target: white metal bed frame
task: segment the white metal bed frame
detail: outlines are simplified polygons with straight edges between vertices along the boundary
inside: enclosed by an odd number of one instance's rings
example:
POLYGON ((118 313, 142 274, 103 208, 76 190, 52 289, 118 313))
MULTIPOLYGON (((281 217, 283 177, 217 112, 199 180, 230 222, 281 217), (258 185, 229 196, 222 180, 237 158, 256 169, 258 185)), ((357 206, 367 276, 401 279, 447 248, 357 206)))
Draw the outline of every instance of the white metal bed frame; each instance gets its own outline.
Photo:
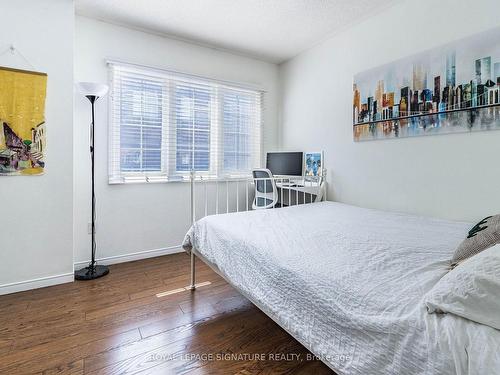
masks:
MULTIPOLYGON (((219 184, 224 184, 226 189, 226 213, 230 213, 229 204, 229 187, 231 183, 235 185, 236 189, 236 212, 240 212, 239 208, 239 188, 241 183, 245 183, 245 192, 246 204, 243 211, 247 211, 252 207, 249 204, 249 187, 257 181, 274 179, 276 184, 281 187, 280 197, 282 203, 285 196, 284 192, 287 188, 285 182, 288 179, 283 177, 261 178, 246 177, 227 179, 217 179, 203 178, 202 176, 196 177, 195 173, 191 171, 190 178, 191 216, 191 224, 194 225, 196 218, 196 184, 203 184, 203 198, 204 216, 209 215, 208 202, 208 184, 214 184, 216 196, 215 214, 219 214, 219 184)), ((196 291, 196 257, 201 260, 220 276, 230 285, 236 289, 282 328, 290 334, 289 328, 283 324, 264 306, 259 302, 255 300, 245 292, 240 290, 227 278, 220 271, 217 266, 208 260, 198 252, 193 244, 190 254, 190 284, 186 289, 196 291)), ((307 193, 306 190, 300 193, 295 189, 296 200, 292 202, 290 190, 292 186, 288 186, 288 205, 307 204, 326 199, 326 195, 325 176, 308 181, 303 181, 310 187, 317 187, 318 194, 313 202, 311 197, 308 203, 305 196, 312 193, 307 193), (302 204, 298 199, 299 194, 303 195, 302 204)), ((298 341, 311 352, 313 351, 310 344, 292 335, 298 341)), ((331 369, 340 375, 337 369, 333 368, 331 364, 322 358, 318 358, 331 369)))
MULTIPOLYGON (((210 215, 209 204, 209 183, 215 186, 215 210, 214 214, 219 214, 220 208, 219 192, 221 184, 225 185, 225 213, 236 212, 249 211, 252 207, 249 202, 250 194, 250 186, 254 185, 257 181, 274 181, 273 186, 279 187, 280 193, 278 193, 281 204, 286 203, 286 197, 288 197, 288 206, 312 203, 326 198, 325 176, 309 178, 300 181, 304 189, 300 192, 294 188, 296 184, 291 182, 292 178, 282 177, 274 177, 256 178, 250 177, 227 178, 223 179, 204 177, 203 175, 197 176, 193 170, 190 174, 190 196, 191 218, 191 224, 194 225, 197 217, 196 206, 197 202, 196 185, 199 184, 203 185, 203 201, 204 213, 203 217, 210 215), (230 185, 234 185, 236 194, 235 211, 230 211, 230 185), (245 202, 244 209, 240 209, 240 185, 244 183, 245 197, 245 202), (313 201, 312 195, 317 196, 313 201), (302 203, 299 199, 302 194, 302 203), (309 202, 307 202, 307 196, 309 196, 309 202)), ((190 280, 189 290, 196 290, 195 277, 195 251, 191 251, 190 280)), ((264 196, 266 193, 267 183, 264 183, 264 196)))

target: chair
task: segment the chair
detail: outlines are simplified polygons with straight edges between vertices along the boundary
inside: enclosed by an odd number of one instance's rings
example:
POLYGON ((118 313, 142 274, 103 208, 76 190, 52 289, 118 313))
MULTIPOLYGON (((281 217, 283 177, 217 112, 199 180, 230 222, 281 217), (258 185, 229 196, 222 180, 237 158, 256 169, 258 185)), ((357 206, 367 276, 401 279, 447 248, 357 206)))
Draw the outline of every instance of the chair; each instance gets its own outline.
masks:
POLYGON ((276 186, 275 181, 271 172, 269 169, 253 169, 252 174, 254 179, 255 187, 255 197, 252 205, 252 209, 261 209, 274 208, 278 201, 278 195, 276 186))

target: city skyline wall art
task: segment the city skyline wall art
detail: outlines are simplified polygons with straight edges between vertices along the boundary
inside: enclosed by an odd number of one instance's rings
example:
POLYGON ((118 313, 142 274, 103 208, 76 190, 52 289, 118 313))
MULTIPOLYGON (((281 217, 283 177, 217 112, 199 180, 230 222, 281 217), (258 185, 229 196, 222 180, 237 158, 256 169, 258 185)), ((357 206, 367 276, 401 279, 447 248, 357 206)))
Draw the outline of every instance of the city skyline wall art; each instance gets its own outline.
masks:
POLYGON ((355 75, 353 86, 353 135, 355 141, 361 141, 491 130, 500 130, 500 28, 491 30, 408 57, 393 62, 355 75))
POLYGON ((47 74, 43 73, 0 67, 0 175, 38 175, 43 174, 45 166, 46 139, 45 118, 45 109, 47 74))

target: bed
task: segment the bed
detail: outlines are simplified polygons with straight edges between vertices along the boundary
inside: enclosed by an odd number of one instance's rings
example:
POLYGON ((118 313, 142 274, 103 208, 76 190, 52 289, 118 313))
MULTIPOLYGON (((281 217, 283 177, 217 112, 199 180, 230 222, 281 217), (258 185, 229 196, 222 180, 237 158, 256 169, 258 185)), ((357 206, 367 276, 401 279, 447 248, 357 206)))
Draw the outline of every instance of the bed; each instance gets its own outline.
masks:
POLYGON ((421 299, 447 271, 451 255, 470 227, 470 223, 453 222, 410 215, 361 208, 334 202, 320 202, 284 208, 207 216, 195 222, 185 237, 183 247, 203 260, 338 374, 471 374, 500 373, 500 331, 450 314, 429 314, 421 299))

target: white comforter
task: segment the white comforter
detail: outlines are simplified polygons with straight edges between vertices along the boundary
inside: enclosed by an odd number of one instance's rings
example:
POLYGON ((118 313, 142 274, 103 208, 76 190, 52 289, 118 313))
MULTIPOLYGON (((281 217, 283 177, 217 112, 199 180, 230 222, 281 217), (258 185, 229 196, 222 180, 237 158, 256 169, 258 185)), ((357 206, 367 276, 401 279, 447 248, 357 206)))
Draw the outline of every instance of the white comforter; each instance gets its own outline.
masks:
POLYGON ((451 315, 427 314, 422 297, 446 273, 451 255, 470 227, 469 223, 460 223, 360 208, 333 202, 323 202, 286 208, 209 216, 198 221, 186 236, 184 246, 188 251, 192 246, 245 294, 252 298, 313 352, 327 362, 340 374, 487 374, 500 373, 500 331, 451 315))

